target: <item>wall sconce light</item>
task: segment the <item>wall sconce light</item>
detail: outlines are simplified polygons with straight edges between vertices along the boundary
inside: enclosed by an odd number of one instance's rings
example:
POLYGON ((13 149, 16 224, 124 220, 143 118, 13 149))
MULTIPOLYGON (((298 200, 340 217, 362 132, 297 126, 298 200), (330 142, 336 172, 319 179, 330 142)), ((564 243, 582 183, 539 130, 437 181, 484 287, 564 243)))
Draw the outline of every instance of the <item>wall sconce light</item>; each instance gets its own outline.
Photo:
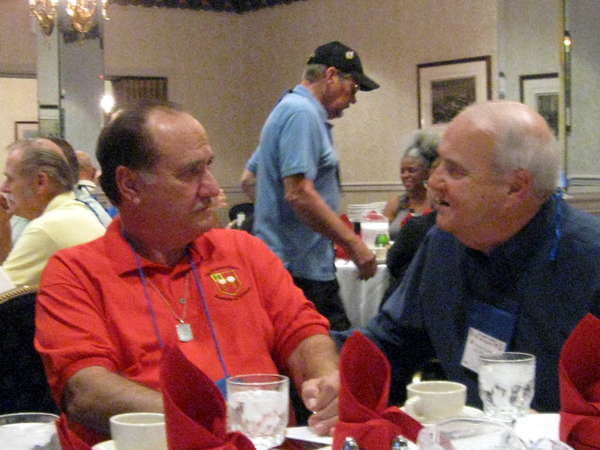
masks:
POLYGON ((94 23, 94 16, 96 11, 98 0, 68 0, 67 2, 66 9, 67 13, 71 16, 74 28, 81 33, 87 33, 92 27, 94 23))
POLYGON ((47 36, 51 34, 54 28, 57 12, 57 8, 58 0, 29 0, 30 15, 36 17, 43 32, 47 36))
POLYGON ((114 97, 111 95, 104 95, 101 100, 101 104, 100 102, 101 107, 105 112, 105 114, 109 114, 112 110, 114 108, 115 102, 114 97))
MULTIPOLYGON (((108 0, 67 0, 66 5, 66 11, 71 18, 73 26, 79 33, 86 33, 90 31, 94 24, 95 18, 95 13, 99 4, 101 3, 103 19, 108 20, 107 15, 107 4, 108 0)), ((52 32, 56 22, 58 0, 29 0, 30 15, 36 17, 44 34, 49 36, 52 32)))

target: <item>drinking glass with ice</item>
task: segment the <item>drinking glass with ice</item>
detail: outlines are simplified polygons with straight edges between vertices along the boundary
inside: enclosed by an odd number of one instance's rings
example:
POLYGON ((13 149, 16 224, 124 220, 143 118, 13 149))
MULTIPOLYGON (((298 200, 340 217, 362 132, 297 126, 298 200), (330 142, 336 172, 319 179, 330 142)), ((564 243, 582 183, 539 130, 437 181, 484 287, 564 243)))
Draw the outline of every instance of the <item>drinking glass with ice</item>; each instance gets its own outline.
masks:
POLYGON ((501 354, 481 356, 478 373, 479 385, 479 393, 487 416, 511 424, 518 418, 522 417, 529 413, 530 405, 534 395, 535 385, 535 356, 530 354, 510 352, 506 352, 501 354))
POLYGON ((284 441, 285 429, 288 423, 289 409, 289 379, 281 375, 257 374, 231 376, 226 380, 227 392, 228 427, 232 431, 239 431, 248 437, 258 450, 266 450, 280 444, 284 441))
POLYGON ((40 413, 14 413, 0 416, 0 449, 21 450, 61 450, 56 427, 56 421, 60 418, 52 414, 40 413))

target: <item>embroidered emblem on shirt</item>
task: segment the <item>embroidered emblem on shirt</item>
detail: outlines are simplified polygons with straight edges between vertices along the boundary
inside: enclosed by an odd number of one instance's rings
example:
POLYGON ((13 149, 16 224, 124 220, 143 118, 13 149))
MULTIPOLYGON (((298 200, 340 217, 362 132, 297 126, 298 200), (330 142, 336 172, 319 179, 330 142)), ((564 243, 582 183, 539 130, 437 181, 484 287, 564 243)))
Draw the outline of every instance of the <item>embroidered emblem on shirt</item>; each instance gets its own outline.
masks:
POLYGON ((234 297, 238 297, 243 287, 243 285, 236 272, 234 269, 227 269, 214 273, 210 274, 210 276, 214 282, 219 293, 225 295, 234 297))

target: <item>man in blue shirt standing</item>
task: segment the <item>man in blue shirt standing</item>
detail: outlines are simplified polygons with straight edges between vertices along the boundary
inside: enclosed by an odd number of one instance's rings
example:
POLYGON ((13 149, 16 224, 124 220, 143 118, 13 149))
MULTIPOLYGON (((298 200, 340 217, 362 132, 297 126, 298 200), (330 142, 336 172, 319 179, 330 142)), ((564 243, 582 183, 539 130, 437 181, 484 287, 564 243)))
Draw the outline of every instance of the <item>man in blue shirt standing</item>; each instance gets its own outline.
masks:
POLYGON ((353 231, 343 223, 337 212, 340 205, 339 164, 338 156, 333 144, 328 120, 341 117, 344 110, 356 101, 357 90, 372 91, 380 86, 365 75, 358 54, 347 46, 335 41, 321 46, 309 57, 301 84, 285 94, 268 117, 263 129, 258 150, 253 159, 257 167, 257 178, 254 234, 260 238, 281 258, 297 284, 315 305, 318 311, 330 320, 332 329, 343 330, 350 326, 338 293, 338 286, 335 274, 335 259, 334 242, 343 247, 358 267, 361 279, 369 279, 376 272, 376 256, 353 231))

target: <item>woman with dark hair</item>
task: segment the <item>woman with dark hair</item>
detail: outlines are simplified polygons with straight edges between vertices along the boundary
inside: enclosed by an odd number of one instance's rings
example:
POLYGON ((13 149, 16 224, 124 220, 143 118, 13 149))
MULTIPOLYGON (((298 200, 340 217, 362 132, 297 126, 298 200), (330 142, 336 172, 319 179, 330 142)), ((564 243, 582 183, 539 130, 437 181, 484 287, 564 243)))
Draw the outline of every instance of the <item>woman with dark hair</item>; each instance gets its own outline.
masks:
POLYGON ((418 131, 410 139, 403 156, 400 167, 400 176, 406 192, 400 196, 395 196, 388 201, 383 213, 388 219, 390 223, 389 228, 390 240, 396 240, 401 227, 405 221, 409 217, 422 215, 430 210, 430 204, 427 198, 426 182, 430 174, 431 166, 438 156, 437 150, 440 139, 439 135, 429 131, 418 131))

